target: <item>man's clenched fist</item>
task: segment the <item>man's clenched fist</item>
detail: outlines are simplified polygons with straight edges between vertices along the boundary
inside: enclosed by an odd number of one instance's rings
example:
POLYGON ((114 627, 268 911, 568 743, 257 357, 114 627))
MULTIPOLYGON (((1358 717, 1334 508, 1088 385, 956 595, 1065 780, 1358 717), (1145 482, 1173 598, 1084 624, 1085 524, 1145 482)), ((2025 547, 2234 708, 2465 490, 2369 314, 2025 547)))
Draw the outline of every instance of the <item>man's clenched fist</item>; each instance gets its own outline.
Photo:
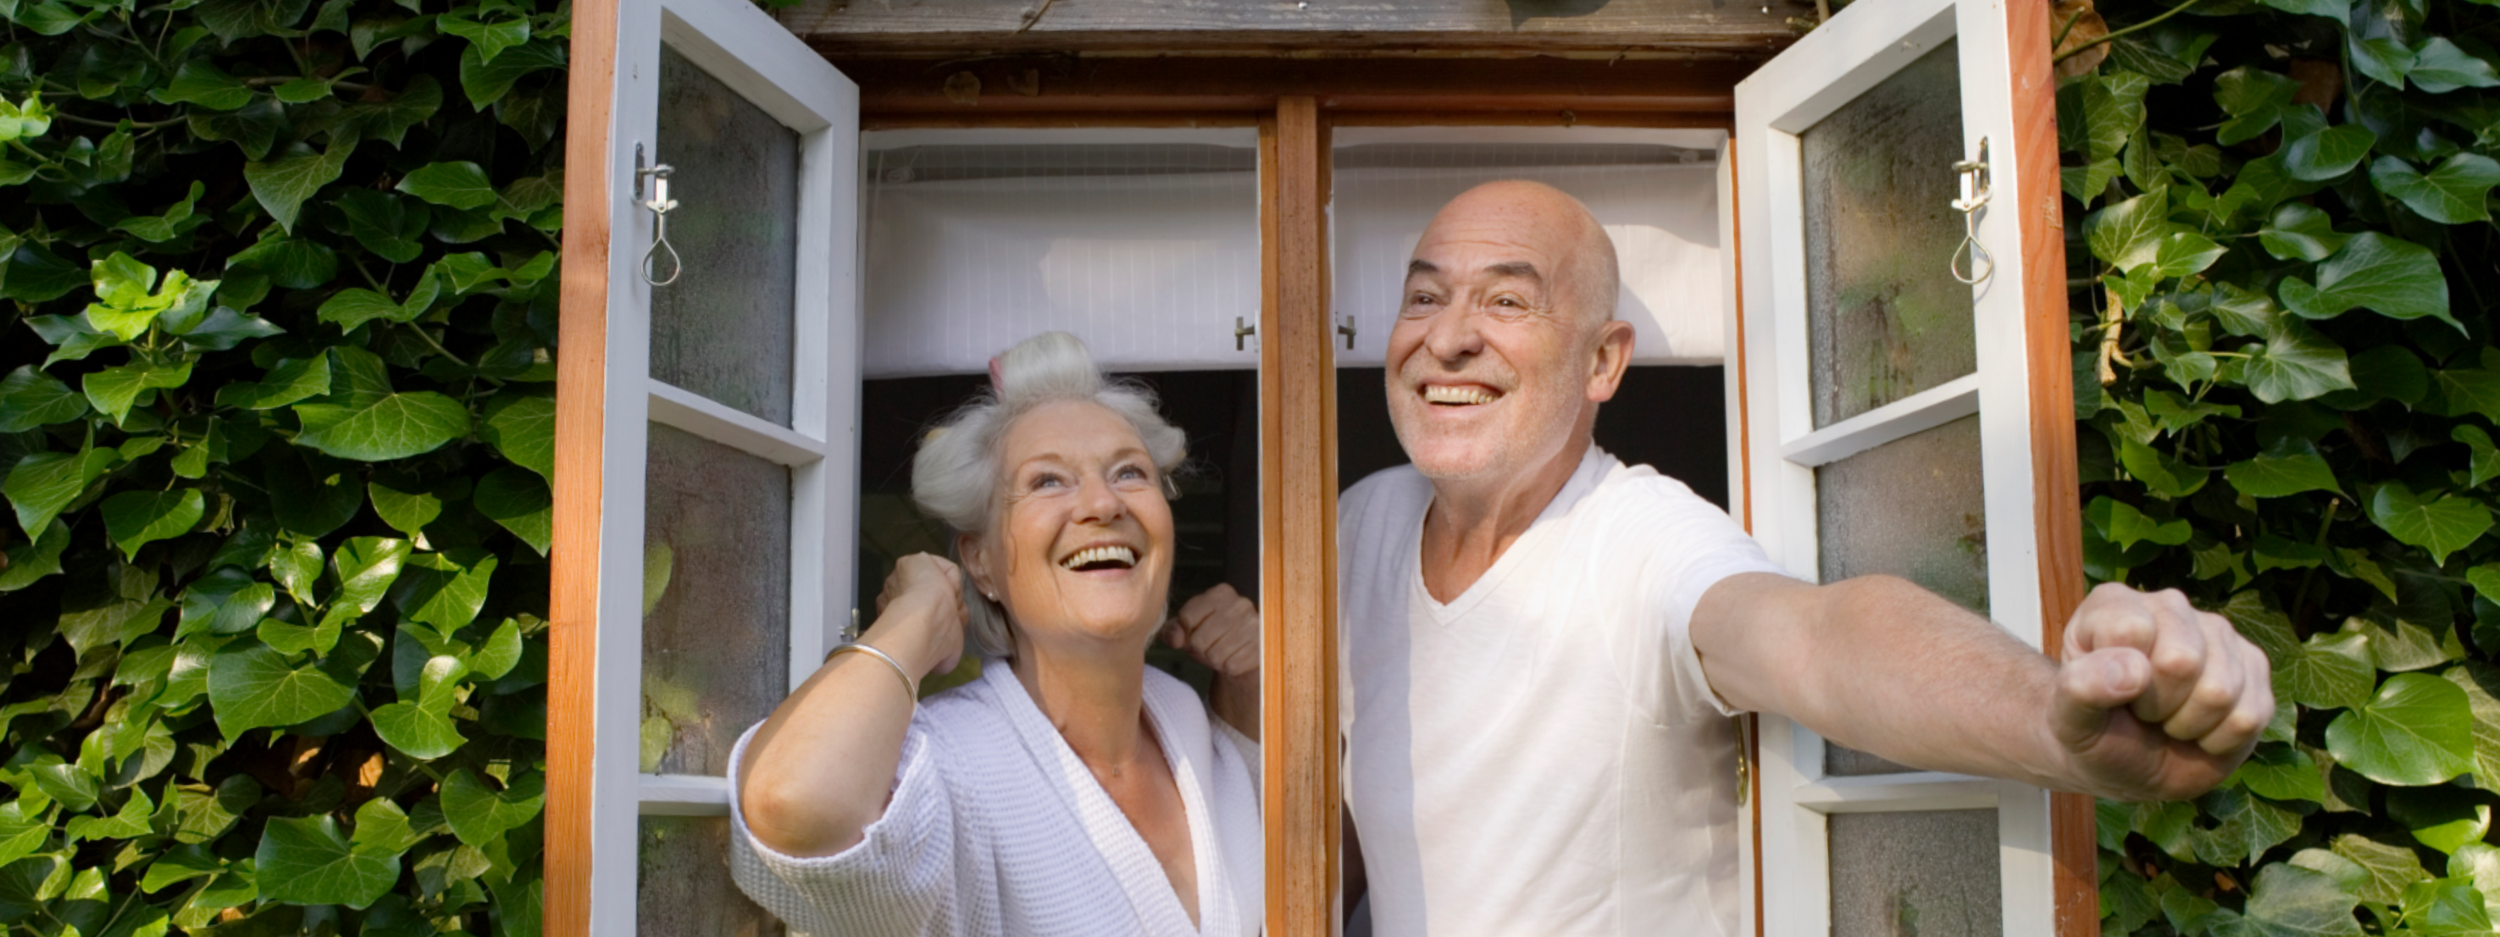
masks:
POLYGON ((2066 629, 2051 715, 2051 729, 2073 762, 2073 776, 2090 781, 2095 795, 2127 800, 2171 800, 2195 796, 2221 783, 2247 757, 2275 712, 2268 657, 2220 616, 2196 610, 2176 589, 2146 594, 2118 584, 2103 584, 2082 602, 2066 629))

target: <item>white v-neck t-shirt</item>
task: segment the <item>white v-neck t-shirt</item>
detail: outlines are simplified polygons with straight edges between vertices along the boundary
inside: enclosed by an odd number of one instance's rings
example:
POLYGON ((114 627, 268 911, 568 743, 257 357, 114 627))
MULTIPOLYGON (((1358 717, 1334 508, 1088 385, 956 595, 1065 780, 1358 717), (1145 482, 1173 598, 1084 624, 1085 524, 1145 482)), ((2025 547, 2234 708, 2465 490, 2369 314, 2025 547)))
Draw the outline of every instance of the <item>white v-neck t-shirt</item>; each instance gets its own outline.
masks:
POLYGON ((1366 863, 1374 933, 1380 935, 1729 935, 1735 932, 1739 899, 1735 737, 1731 711, 1709 690, 1687 630, 1691 613, 1710 585, 1744 572, 1783 573, 1724 511, 1646 466, 1630 467, 1592 445, 1573 475, 1529 529, 1465 593, 1443 606, 1424 588, 1418 550, 1432 485, 1409 465, 1372 475, 1340 497, 1341 723, 1347 747, 1342 778, 1366 863))

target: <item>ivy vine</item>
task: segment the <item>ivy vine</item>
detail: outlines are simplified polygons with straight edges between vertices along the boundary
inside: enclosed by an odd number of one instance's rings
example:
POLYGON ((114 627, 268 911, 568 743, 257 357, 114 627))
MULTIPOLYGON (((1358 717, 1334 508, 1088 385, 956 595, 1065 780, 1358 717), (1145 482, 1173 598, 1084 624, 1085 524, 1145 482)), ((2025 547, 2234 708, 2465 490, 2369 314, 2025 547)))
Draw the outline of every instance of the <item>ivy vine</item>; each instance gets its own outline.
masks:
POLYGON ((568 7, 553 0, 0 0, 0 492, 0 786, 0 928, 41 935, 538 933, 540 920, 546 605, 562 117, 568 7))
POLYGON ((2499 7, 2459 0, 2219 0, 2103 6, 2071 0, 2057 4, 2060 116, 2088 574, 2148 588, 2175 587, 2225 616, 2270 655, 2279 709, 2255 755, 2224 787, 2194 802, 2099 806, 2104 934, 2324 935, 2489 933, 2500 916, 2500 850, 2488 842, 2500 787, 2500 539, 2492 538, 2500 371, 2491 313, 2500 288, 2490 194, 2500 183, 2499 7))

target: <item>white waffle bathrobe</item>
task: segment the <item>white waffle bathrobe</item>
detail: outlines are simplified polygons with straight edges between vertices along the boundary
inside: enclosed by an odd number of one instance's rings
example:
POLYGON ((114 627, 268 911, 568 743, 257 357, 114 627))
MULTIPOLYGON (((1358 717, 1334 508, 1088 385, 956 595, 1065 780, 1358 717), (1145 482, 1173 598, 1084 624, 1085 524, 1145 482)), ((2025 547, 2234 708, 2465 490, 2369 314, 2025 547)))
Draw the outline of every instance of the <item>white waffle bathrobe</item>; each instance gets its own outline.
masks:
MULTIPOLYGON (((890 804, 858 844, 836 855, 806 859, 778 854, 754 840, 733 797, 732 871, 737 882, 756 902, 798 931, 816 937, 911 935, 1255 937, 1263 928, 1263 866, 1256 744, 1211 717, 1189 686, 1153 668, 1145 670, 1144 707, 1168 760, 1185 807, 1196 866, 1201 927, 1194 928, 1150 848, 1033 702, 1004 661, 987 661, 978 680, 925 700, 909 724, 890 804)), ((737 773, 752 728, 732 754, 731 791, 738 790, 737 773)))

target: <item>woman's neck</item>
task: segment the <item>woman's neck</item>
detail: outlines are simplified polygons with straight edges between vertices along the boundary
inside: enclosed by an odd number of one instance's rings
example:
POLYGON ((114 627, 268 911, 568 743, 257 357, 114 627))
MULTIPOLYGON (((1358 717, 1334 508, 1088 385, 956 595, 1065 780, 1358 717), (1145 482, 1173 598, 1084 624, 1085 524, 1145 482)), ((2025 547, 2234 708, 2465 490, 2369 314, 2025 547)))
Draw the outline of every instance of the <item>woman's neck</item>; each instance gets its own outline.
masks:
POLYGON ((1133 648, 1100 653, 1043 647, 1020 641, 1010 668, 1042 713, 1074 751, 1098 776, 1119 777, 1145 750, 1142 714, 1143 653, 1133 648))

